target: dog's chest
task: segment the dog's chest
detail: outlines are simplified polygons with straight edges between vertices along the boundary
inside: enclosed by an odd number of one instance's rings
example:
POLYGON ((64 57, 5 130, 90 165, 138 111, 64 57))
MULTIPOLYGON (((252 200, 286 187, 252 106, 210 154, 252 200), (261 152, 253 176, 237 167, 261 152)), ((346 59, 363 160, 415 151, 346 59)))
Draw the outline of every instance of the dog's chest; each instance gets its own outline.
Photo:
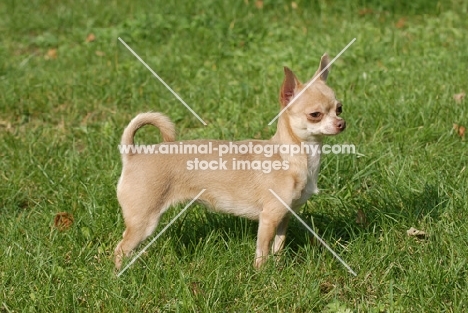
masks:
POLYGON ((305 186, 301 193, 301 197, 293 202, 293 207, 296 208, 302 205, 314 194, 318 194, 319 190, 317 186, 318 175, 320 167, 320 155, 318 154, 315 155, 309 154, 307 160, 307 181, 305 186))

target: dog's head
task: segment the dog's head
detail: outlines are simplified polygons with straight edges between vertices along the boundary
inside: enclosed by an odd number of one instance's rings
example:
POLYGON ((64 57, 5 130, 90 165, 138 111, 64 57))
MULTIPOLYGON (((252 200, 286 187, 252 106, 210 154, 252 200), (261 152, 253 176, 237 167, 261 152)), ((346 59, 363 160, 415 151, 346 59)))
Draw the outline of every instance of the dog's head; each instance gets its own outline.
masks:
POLYGON ((329 73, 329 59, 326 54, 322 56, 319 67, 311 80, 305 84, 301 83, 290 69, 286 67, 284 68, 285 76, 280 92, 280 100, 282 109, 287 108, 284 113, 285 116, 288 120, 288 124, 294 134, 302 141, 310 141, 326 135, 335 135, 343 131, 346 127, 346 122, 339 116, 342 112, 342 104, 335 97, 333 90, 325 84, 329 73))

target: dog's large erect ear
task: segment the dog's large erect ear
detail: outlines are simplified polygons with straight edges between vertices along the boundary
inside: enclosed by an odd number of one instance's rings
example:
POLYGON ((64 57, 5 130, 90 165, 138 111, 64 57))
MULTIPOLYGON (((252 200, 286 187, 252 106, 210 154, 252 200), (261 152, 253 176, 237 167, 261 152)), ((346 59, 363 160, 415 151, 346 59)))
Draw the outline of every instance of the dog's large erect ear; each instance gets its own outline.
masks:
POLYGON ((294 74, 288 67, 284 67, 285 78, 281 87, 280 94, 280 101, 282 106, 286 106, 291 100, 294 96, 295 91, 301 84, 294 74))
POLYGON ((329 58, 327 54, 324 54, 321 59, 319 67, 317 71, 314 75, 314 77, 318 75, 322 72, 322 73, 319 78, 320 79, 324 82, 326 82, 330 69, 331 66, 328 66, 330 62, 329 58), (327 68, 326 69, 326 70, 323 69, 327 68))

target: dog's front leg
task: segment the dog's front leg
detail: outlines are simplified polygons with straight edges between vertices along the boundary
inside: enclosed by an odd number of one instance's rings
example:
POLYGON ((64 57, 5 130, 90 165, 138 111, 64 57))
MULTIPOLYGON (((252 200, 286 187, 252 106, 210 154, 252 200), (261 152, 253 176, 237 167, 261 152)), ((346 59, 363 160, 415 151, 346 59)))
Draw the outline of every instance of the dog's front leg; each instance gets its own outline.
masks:
POLYGON ((266 262, 269 252, 271 243, 278 225, 283 219, 284 215, 279 216, 271 211, 264 211, 260 215, 257 241, 255 261, 254 264, 255 268, 259 268, 266 262))
POLYGON ((284 246, 286 235, 286 231, 288 226, 290 215, 286 215, 279 224, 276 230, 276 234, 273 245, 272 250, 272 254, 276 254, 282 250, 284 246))

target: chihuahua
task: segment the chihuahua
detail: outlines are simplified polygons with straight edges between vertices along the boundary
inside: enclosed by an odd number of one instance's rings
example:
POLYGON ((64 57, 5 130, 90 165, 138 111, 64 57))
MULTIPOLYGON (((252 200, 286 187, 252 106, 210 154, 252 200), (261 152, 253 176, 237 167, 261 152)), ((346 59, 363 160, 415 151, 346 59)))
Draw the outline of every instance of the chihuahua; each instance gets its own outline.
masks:
POLYGON ((270 250, 275 254, 283 249, 289 217, 288 210, 272 193, 271 188, 291 209, 296 210, 306 202, 312 194, 318 194, 317 182, 320 164, 320 151, 291 153, 284 146, 305 146, 321 148, 323 136, 340 134, 345 128, 347 123, 340 117, 342 106, 327 83, 329 59, 326 54, 321 57, 319 68, 313 77, 315 81, 308 87, 300 82, 289 68, 284 68, 285 77, 280 90, 280 102, 283 113, 279 116, 275 135, 269 140, 256 140, 232 142, 217 140, 198 140, 175 142, 175 127, 168 117, 160 113, 142 113, 135 117, 124 130, 120 147, 134 147, 134 136, 137 130, 148 123, 159 128, 164 142, 150 147, 152 152, 129 150, 122 154, 123 169, 117 187, 117 197, 121 206, 126 228, 115 250, 115 264, 117 271, 121 267, 124 256, 128 256, 141 242, 153 233, 163 213, 172 205, 193 199, 204 189, 197 201, 213 210, 259 220, 254 266, 259 269, 265 262, 270 250), (281 147, 270 153, 257 153, 272 146, 281 147), (189 153, 181 153, 183 145, 192 149, 189 153), (167 150, 174 152, 169 156, 167 150), (197 146, 206 148, 197 150, 197 146))

